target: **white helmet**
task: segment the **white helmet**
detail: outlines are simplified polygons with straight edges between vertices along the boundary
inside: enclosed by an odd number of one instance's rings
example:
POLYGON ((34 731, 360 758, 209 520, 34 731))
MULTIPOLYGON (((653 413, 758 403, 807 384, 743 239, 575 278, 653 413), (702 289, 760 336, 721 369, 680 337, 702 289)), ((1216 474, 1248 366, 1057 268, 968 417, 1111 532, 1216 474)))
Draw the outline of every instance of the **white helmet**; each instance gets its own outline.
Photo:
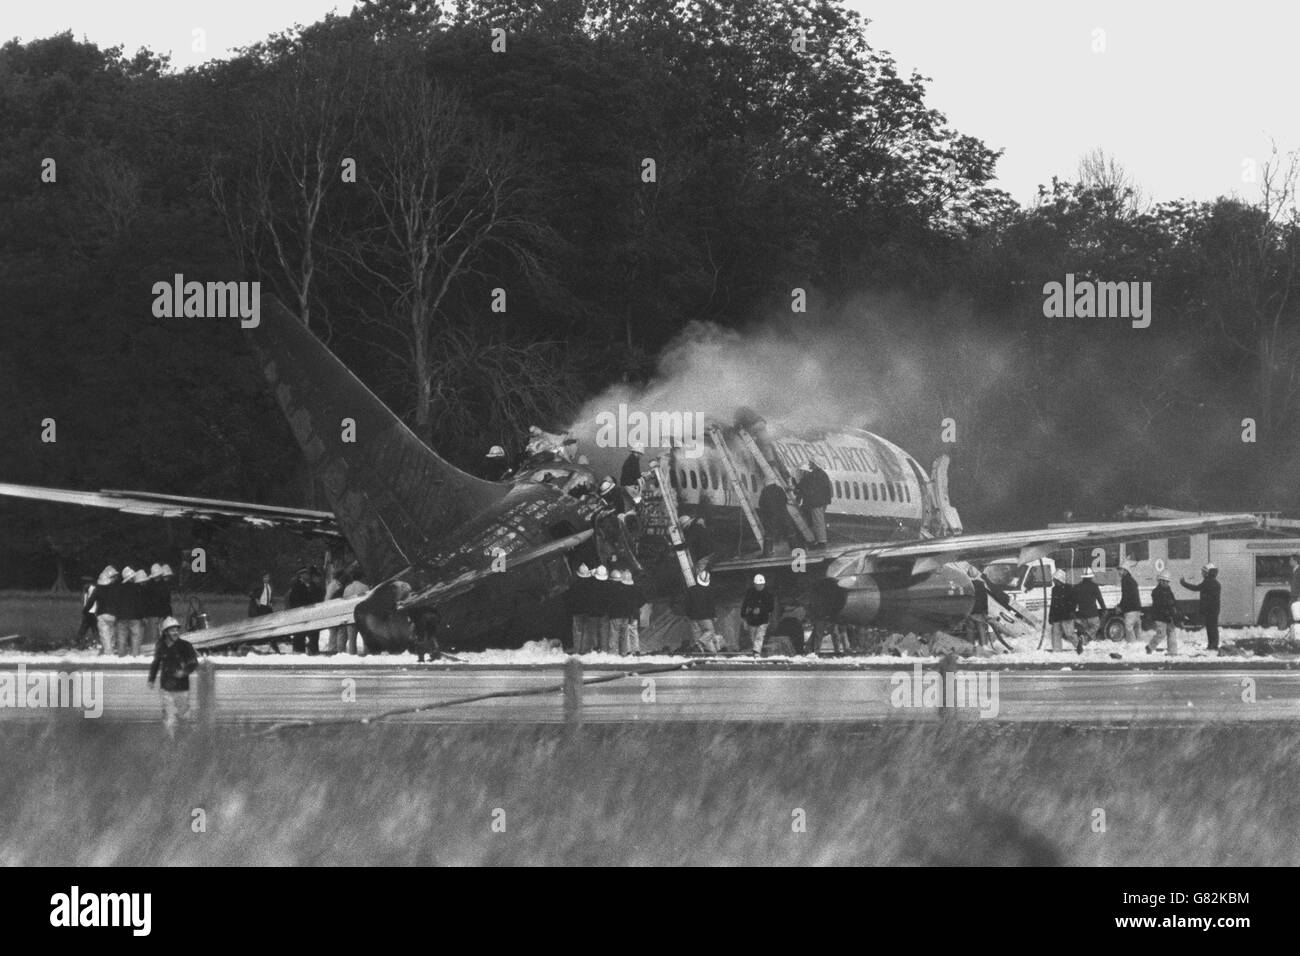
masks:
POLYGON ((592 572, 585 563, 579 565, 576 573, 578 578, 589 578, 592 576, 592 572))
POLYGON ((102 585, 106 585, 111 584, 114 579, 118 576, 118 570, 111 565, 107 565, 101 572, 96 583, 102 585))
POLYGON ((164 634, 170 629, 175 628, 179 630, 182 626, 180 622, 174 617, 167 617, 159 624, 160 632, 164 634))
POLYGON ((705 571, 701 571, 696 576, 697 584, 704 586, 708 586, 711 580, 709 572, 705 571))
POLYGON ((624 572, 621 570, 616 568, 610 571, 609 576, 611 581, 618 582, 622 581, 624 572))
POLYGON ((505 452, 502 446, 495 445, 490 448, 486 454, 486 458, 505 458, 505 452))
POLYGON ((149 579, 149 574, 143 570, 137 570, 132 577, 132 582, 138 584, 146 583, 149 579))
POLYGON ((605 565, 599 565, 594 570, 593 575, 595 579, 603 582, 609 580, 609 574, 605 565))
POLYGON ((756 574, 753 579, 753 584, 756 586, 764 586, 766 582, 765 577, 761 574, 756 574))

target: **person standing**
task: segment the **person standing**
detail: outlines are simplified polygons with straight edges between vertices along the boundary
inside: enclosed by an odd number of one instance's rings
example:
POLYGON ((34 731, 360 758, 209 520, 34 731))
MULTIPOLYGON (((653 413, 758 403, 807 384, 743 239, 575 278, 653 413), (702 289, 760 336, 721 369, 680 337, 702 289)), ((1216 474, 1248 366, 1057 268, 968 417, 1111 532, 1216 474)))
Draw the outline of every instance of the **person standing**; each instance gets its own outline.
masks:
POLYGON ((492 445, 485 455, 482 471, 482 477, 486 480, 497 482, 503 481, 512 471, 504 448, 499 445, 492 445))
POLYGON ((128 652, 133 656, 137 656, 141 653, 144 629, 145 605, 147 599, 146 586, 148 575, 144 570, 135 571, 127 567, 123 572, 118 605, 117 626, 118 657, 126 656, 128 652))
POLYGON ((118 601, 120 595, 119 572, 112 565, 108 565, 100 572, 90 599, 91 603, 90 610, 95 616, 97 633, 99 638, 102 655, 111 656, 115 654, 118 601))
POLYGON ((190 712, 189 687, 189 676, 197 667, 197 657, 193 646, 180 636, 181 624, 173 617, 167 617, 161 623, 162 635, 156 645, 147 680, 148 685, 151 689, 161 673, 161 698, 164 726, 169 738, 174 739, 179 720, 187 719, 190 712))
POLYGON ((1076 649, 1077 653, 1082 654, 1084 645, 1094 639, 1098 631, 1101 613, 1106 610, 1105 601, 1095 581, 1092 567, 1084 568, 1080 582, 1074 586, 1074 595, 1076 607, 1076 623, 1078 634, 1076 649))
POLYGON ((1118 609, 1123 616, 1126 642, 1135 643, 1141 640, 1141 600, 1140 591, 1133 573, 1137 562, 1129 560, 1120 568, 1121 598, 1118 609))
POLYGON ((773 482, 766 485, 760 493, 758 504, 759 517, 764 531, 764 540, 763 553, 765 557, 772 555, 778 542, 782 545, 783 553, 790 551, 791 528, 792 524, 788 508, 788 499, 786 490, 779 484, 773 482))
POLYGON ((642 456, 646 446, 639 443, 632 443, 629 454, 622 464, 620 476, 620 485, 624 487, 635 487, 639 486, 643 470, 642 465, 642 456))
MULTIPOLYGON (((349 599, 363 597, 371 590, 364 580, 359 569, 355 568, 346 574, 342 594, 342 598, 349 599)), ((346 625, 346 635, 343 646, 346 653, 355 655, 357 651, 357 627, 354 622, 346 625)))
POLYGON ((989 622, 989 611, 988 598, 991 591, 1005 604, 1009 602, 1009 598, 1003 590, 987 582, 980 570, 971 565, 968 569, 974 592, 973 604, 966 620, 966 639, 975 646, 989 646, 993 645, 991 626, 989 622))
POLYGON ((1049 610, 1049 623, 1051 630, 1052 652, 1064 651, 1063 642, 1071 646, 1075 645, 1074 620, 1075 607, 1072 587, 1064 571, 1057 569, 1053 574, 1053 583, 1051 591, 1049 610))
MULTIPOLYGON (((311 590, 308 567, 304 566, 297 570, 286 597, 286 609, 294 609, 307 606, 313 603, 311 599, 311 590)), ((307 653, 308 632, 297 632, 290 637, 293 653, 307 653)))
POLYGON ((594 618, 594 644, 592 650, 607 651, 610 645, 611 628, 610 624, 611 602, 609 572, 605 565, 601 564, 594 569, 589 613, 594 618))
POLYGON ((770 625, 774 609, 774 599, 772 593, 766 590, 765 577, 761 574, 755 574, 752 585, 746 592, 741 603, 740 614, 744 627, 745 642, 755 655, 761 655, 768 626, 770 625))
POLYGON ((1290 570, 1289 585, 1291 606, 1289 615, 1291 623, 1288 632, 1288 637, 1294 639, 1296 635, 1296 626, 1300 621, 1300 596, 1300 556, 1292 554, 1289 559, 1290 570))
POLYGON ((624 593, 623 606, 626 617, 626 625, 624 629, 624 639, 620 646, 620 653, 626 656, 636 656, 640 654, 639 633, 641 610, 645 602, 644 591, 635 581, 631 570, 623 572, 624 593))
POLYGON ((720 649, 721 642, 714 628, 714 621, 716 610, 709 572, 703 571, 696 574, 696 584, 687 589, 686 598, 686 615, 690 621, 692 637, 692 650, 697 653, 712 654, 717 653, 720 649))
POLYGON ((572 654, 583 654, 589 651, 588 644, 591 577, 591 572, 586 563, 580 563, 568 591, 568 606, 571 616, 571 630, 572 654))
POLYGON ((1177 604, 1170 585, 1171 577, 1167 572, 1160 572, 1157 585, 1152 592, 1152 613, 1156 634, 1155 638, 1146 645, 1146 652, 1152 653, 1159 648, 1162 641, 1166 642, 1167 652, 1170 657, 1178 653, 1175 627, 1177 616, 1177 604))
POLYGON ((1198 584, 1188 582, 1180 577, 1180 585, 1185 588, 1199 592, 1199 606, 1200 616, 1206 630, 1207 638, 1207 649, 1216 652, 1219 648, 1218 616, 1220 612, 1221 584, 1218 580, 1218 568, 1212 563, 1208 563, 1202 567, 1202 581, 1198 584))
POLYGON ((832 499, 832 489, 829 477, 816 460, 810 458, 803 468, 803 474, 798 483, 798 490, 802 505, 808 512, 814 538, 813 547, 825 548, 827 541, 826 510, 832 499))
POLYGON ((269 570, 263 570, 261 577, 261 582, 250 594, 248 609, 248 617, 254 617, 263 616, 273 613, 273 592, 271 574, 269 570))

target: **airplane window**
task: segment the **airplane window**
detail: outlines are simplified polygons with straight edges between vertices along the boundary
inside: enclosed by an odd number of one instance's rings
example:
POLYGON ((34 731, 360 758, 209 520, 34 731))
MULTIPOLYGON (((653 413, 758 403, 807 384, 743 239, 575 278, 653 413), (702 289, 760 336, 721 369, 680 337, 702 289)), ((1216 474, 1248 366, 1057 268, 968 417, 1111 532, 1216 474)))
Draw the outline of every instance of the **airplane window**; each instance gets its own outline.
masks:
POLYGON ((889 499, 891 502, 895 500, 895 488, 893 482, 888 482, 890 483, 886 483, 886 487, 888 494, 889 499))
POLYGON ((710 466, 708 470, 712 487, 717 488, 721 487, 718 472, 714 466, 710 466))
POLYGON ((834 482, 835 492, 835 497, 839 498, 843 497, 842 490, 841 482, 837 480, 834 482))
POLYGON ((903 486, 906 494, 906 500, 909 504, 911 502, 910 493, 910 486, 906 485, 903 486))
POLYGON ((670 479, 673 489, 679 487, 677 473, 670 471, 670 479))
POLYGON ((852 483, 854 498, 859 500, 861 496, 861 484, 856 482, 852 483))
POLYGON ((698 487, 697 473, 693 470, 689 472, 690 484, 693 489, 698 487))
POLYGON ((687 484, 687 475, 685 469, 679 469, 680 477, 680 483, 679 487, 686 488, 687 484))
POLYGON ((871 483, 872 496, 873 500, 878 500, 883 499, 883 495, 880 491, 881 486, 877 483, 871 483))

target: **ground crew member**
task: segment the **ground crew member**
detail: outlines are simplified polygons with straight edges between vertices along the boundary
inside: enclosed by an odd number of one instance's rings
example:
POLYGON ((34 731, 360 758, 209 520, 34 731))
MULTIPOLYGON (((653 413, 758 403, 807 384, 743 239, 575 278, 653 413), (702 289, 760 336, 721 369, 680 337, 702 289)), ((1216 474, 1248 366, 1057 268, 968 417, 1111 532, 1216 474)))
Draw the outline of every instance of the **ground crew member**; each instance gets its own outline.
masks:
POLYGON ((798 483, 798 489, 802 505, 807 510, 814 537, 813 546, 818 547, 825 547, 827 543, 826 509, 832 499, 832 489, 829 477, 816 461, 810 458, 803 468, 803 474, 798 483))
POLYGON ((171 616, 170 601, 170 588, 163 583, 163 566, 156 562, 150 569, 144 592, 144 641, 148 644, 156 644, 160 636, 160 621, 171 616))
POLYGON ((1072 587, 1064 571, 1058 569, 1053 574, 1053 583, 1051 591, 1049 610, 1049 624, 1051 629, 1052 651, 1057 652, 1064 650, 1063 641, 1071 646, 1075 645, 1074 620, 1075 607, 1072 587))
POLYGON ((144 589, 149 576, 144 570, 134 571, 128 567, 124 569, 120 586, 117 621, 117 656, 125 656, 128 652, 133 656, 138 656, 141 652, 143 640, 146 594, 144 589))
POLYGON ((1084 645, 1096 638, 1101 613, 1106 610, 1105 601, 1094 579, 1092 567, 1084 568, 1081 581, 1073 588, 1076 607, 1076 624, 1078 632, 1076 647, 1077 653, 1082 654, 1084 645))
POLYGON ((1138 642, 1141 638, 1141 598, 1139 588, 1132 572, 1137 562, 1129 560, 1120 568, 1121 590, 1121 599, 1118 609, 1123 614, 1126 642, 1138 642))
POLYGON ((1291 602, 1290 615, 1291 624, 1288 630, 1288 637, 1292 638, 1296 637, 1296 624, 1300 620, 1300 616, 1297 612, 1300 608, 1296 606, 1300 599, 1300 556, 1293 555, 1289 558, 1290 570, 1290 598, 1291 602))
POLYGON ((1146 652, 1153 653, 1165 640, 1168 655, 1177 655, 1177 641, 1175 627, 1177 616, 1177 604, 1170 585, 1171 577, 1167 572, 1160 572, 1157 585, 1152 592, 1152 617, 1155 625, 1156 637, 1146 645, 1146 652))
POLYGON ((765 486, 760 493, 758 504, 758 512, 764 531, 764 556, 772 556, 775 546, 780 541, 784 551, 789 551, 792 534, 792 524, 789 513, 787 491, 779 484, 774 482, 765 486))
POLYGON ((640 655, 639 636, 639 626, 642 607, 645 603, 644 591, 635 581, 631 571, 624 571, 623 576, 624 593, 623 600, 626 622, 620 644, 620 653, 626 656, 640 655))
POLYGON ((1218 617, 1220 612, 1221 584, 1217 579, 1218 569, 1214 564, 1208 563, 1201 568, 1203 577, 1200 584, 1194 584, 1180 578, 1180 585, 1185 588, 1200 592, 1199 611, 1207 633, 1207 649, 1216 652, 1219 647, 1218 617))
POLYGON ((627 487, 634 487, 639 486, 643 469, 641 461, 645 446, 638 442, 632 444, 629 453, 622 466, 620 476, 620 485, 627 487))
POLYGON ((740 608, 740 614, 743 624, 745 641, 755 655, 761 654, 767 630, 774 611, 774 599, 772 593, 765 589, 765 577, 761 574, 755 574, 751 588, 745 592, 740 608))
POLYGON ((101 571, 91 596, 91 609, 95 616, 97 632, 101 647, 101 655, 115 655, 116 633, 116 620, 120 587, 118 583, 119 571, 109 564, 101 571))
POLYGON ((594 619, 594 643, 591 650, 607 651, 611 642, 611 627, 610 623, 611 601, 610 584, 608 568, 602 564, 594 568, 590 608, 589 612, 594 619))
POLYGON ((716 612, 710 577, 706 570, 696 574, 696 584, 687 590, 686 599, 686 615, 690 621, 693 653, 716 654, 721 648, 721 641, 714 628, 714 619, 716 612))
POLYGON ((571 616, 571 647, 574 654, 587 653, 586 638, 588 626, 591 572, 586 563, 581 563, 576 570, 575 576, 570 585, 567 596, 567 601, 571 616))
MULTIPOLYGON (((346 599, 364 596, 369 593, 369 587, 363 579, 360 569, 354 569, 346 578, 341 596, 346 599)), ((344 642, 344 648, 348 654, 357 654, 357 628, 355 623, 350 623, 346 626, 346 636, 344 642)))
POLYGON ((693 566, 697 568, 707 568, 715 552, 715 548, 712 537, 702 516, 685 516, 681 521, 681 525, 685 530, 685 543, 692 560, 693 566))
POLYGON ((78 629, 73 643, 73 647, 79 647, 86 633, 97 634, 96 618, 91 609, 94 603, 93 596, 95 589, 95 576, 82 576, 82 609, 78 629))
MULTIPOLYGON (((295 609, 313 604, 311 586, 309 580, 309 569, 304 565, 298 569, 286 597, 286 609, 295 609)), ((291 639, 293 652, 298 653, 305 653, 308 648, 308 632, 300 632, 292 635, 291 639)))
POLYGON ((1009 603, 1009 598, 1004 591, 986 581, 981 571, 971 565, 968 570, 974 590, 974 600, 966 621, 966 636, 968 641, 977 646, 992 646, 993 641, 989 618, 988 596, 991 590, 1003 603, 1009 603))
POLYGON ((190 711, 189 690, 189 676, 197 667, 197 657, 193 646, 180 636, 181 624, 173 617, 167 617, 161 623, 162 635, 155 647, 155 651, 147 679, 148 685, 151 689, 161 672, 161 699, 164 723, 164 727, 169 737, 174 739, 178 720, 187 719, 190 711))

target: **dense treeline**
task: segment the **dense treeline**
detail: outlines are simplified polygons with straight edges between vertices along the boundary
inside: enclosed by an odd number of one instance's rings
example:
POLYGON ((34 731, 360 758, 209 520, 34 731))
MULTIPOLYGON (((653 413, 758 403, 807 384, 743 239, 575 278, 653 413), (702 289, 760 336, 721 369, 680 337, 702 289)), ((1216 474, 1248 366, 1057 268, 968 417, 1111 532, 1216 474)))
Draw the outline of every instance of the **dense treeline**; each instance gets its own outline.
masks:
MULTIPOLYGON (((522 425, 565 425, 584 399, 612 383, 653 377, 656 355, 694 321, 748 333, 790 307, 792 288, 809 290, 807 321, 862 357, 862 394, 889 414, 869 423, 923 458, 939 452, 942 418, 957 422, 953 497, 971 526, 1023 525, 1145 501, 1183 508, 1295 508, 1300 294, 1294 166, 1275 156, 1244 198, 1146 204, 1116 166, 1093 156, 1072 179, 1052 179, 1029 209, 990 186, 998 154, 927 105, 923 77, 902 75, 856 16, 831 0, 719 0, 687 7, 665 0, 510 1, 494 3, 375 2, 259 43, 231 59, 178 73, 148 50, 132 55, 61 36, 0 47, 0 439, 7 451, 0 479, 76 488, 127 488, 323 507, 232 321, 153 318, 151 285, 171 279, 258 279, 278 294, 431 443, 467 467, 493 442, 517 449, 522 425), (1135 330, 1126 319, 1045 319, 1043 284, 1065 278, 1151 282, 1152 326, 1135 330), (41 442, 43 420, 54 419, 58 441, 41 442), (1258 440, 1242 441, 1247 417, 1258 440)), ((191 529, 51 507, 1 504, 0 583, 37 585, 101 560, 143 560, 191 542, 191 529)), ((216 582, 241 585, 274 548, 245 535, 217 534, 216 582)))

